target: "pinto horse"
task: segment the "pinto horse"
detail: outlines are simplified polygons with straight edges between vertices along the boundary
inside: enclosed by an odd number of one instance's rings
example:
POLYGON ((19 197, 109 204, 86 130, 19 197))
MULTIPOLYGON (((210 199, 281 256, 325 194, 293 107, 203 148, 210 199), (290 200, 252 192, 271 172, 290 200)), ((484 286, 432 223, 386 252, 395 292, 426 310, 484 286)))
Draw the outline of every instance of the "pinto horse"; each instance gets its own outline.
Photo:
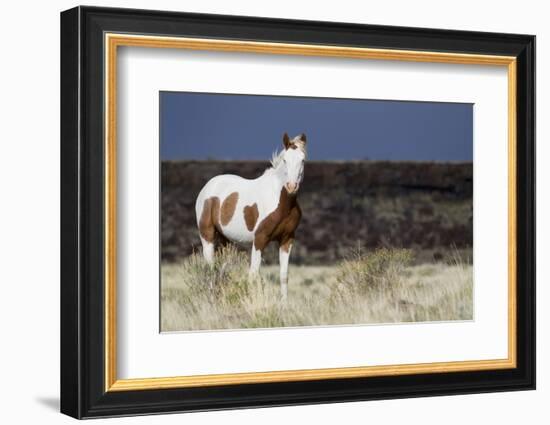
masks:
POLYGON ((273 156, 270 167, 257 179, 247 179, 234 175, 219 175, 209 180, 199 193, 195 205, 197 224, 202 245, 204 258, 210 265, 213 261, 216 240, 225 239, 238 244, 252 244, 249 276, 258 276, 264 248, 273 240, 279 244, 280 279, 281 295, 284 300, 287 296, 288 266, 289 258, 296 231, 301 217, 301 211, 297 201, 297 193, 303 179, 306 154, 306 136, 302 133, 291 140, 286 132, 283 137, 283 149, 273 156))

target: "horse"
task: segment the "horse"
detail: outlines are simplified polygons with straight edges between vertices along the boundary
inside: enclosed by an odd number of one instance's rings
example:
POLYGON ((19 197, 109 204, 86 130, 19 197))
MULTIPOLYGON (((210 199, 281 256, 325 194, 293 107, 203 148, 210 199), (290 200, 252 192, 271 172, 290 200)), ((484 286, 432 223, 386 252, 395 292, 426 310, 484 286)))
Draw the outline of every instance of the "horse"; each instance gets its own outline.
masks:
POLYGON ((235 175, 219 175, 209 180, 201 190, 196 200, 195 207, 197 225, 205 261, 211 265, 214 260, 215 244, 217 240, 229 241, 239 245, 251 245, 251 258, 249 272, 249 278, 259 277, 263 249, 272 241, 279 243, 280 283, 281 296, 284 301, 287 297, 288 267, 290 253, 302 213, 297 200, 297 194, 304 177, 304 165, 306 157, 306 134, 300 134, 291 139, 284 133, 282 150, 273 154, 270 167, 266 169, 262 175, 254 179, 248 179, 235 175))

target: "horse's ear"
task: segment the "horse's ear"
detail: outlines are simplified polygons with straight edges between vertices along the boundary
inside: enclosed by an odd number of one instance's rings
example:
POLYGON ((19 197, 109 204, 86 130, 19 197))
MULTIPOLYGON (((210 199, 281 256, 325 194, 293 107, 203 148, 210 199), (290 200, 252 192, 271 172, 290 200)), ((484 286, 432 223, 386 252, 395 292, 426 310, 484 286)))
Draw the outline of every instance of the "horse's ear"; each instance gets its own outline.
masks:
POLYGON ((291 145, 289 137, 287 133, 285 132, 283 136, 283 144, 285 149, 288 149, 290 146, 291 145))
POLYGON ((305 145, 307 141, 305 133, 303 133, 300 135, 300 139, 303 143, 305 145))

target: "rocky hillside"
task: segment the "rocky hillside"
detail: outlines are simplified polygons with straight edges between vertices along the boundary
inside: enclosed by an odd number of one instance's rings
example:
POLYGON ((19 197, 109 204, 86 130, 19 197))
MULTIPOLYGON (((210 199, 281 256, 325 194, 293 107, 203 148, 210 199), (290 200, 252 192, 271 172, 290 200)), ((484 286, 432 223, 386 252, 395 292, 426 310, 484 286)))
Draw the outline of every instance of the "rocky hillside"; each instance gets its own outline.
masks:
MULTIPOLYGON (((292 256, 294 263, 315 264, 331 263, 341 259, 350 249, 359 245, 368 249, 380 246, 410 247, 421 255, 441 259, 451 247, 468 251, 472 245, 472 163, 384 162, 376 161, 338 162, 322 162, 306 161, 305 177, 298 196, 303 215, 292 256)), ((180 161, 162 163, 161 178, 162 191, 161 234, 162 261, 175 261, 200 248, 194 213, 195 198, 204 184, 215 175, 229 173, 251 178, 259 176, 269 164, 263 161, 180 161)), ((267 261, 275 257, 272 251, 267 256, 267 261)))

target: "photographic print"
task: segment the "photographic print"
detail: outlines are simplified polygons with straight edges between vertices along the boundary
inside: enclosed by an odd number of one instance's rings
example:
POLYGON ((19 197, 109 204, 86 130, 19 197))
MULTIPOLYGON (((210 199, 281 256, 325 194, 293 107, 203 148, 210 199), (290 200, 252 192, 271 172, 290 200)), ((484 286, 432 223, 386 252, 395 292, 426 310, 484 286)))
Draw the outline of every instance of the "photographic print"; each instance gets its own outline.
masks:
POLYGON ((179 92, 160 92, 161 222, 161 332, 180 331, 466 320, 473 320, 473 197, 473 104, 179 92))
POLYGON ((79 6, 61 13, 61 340, 60 411, 75 418, 102 417, 476 393, 535 389, 535 36, 450 30, 79 6))

